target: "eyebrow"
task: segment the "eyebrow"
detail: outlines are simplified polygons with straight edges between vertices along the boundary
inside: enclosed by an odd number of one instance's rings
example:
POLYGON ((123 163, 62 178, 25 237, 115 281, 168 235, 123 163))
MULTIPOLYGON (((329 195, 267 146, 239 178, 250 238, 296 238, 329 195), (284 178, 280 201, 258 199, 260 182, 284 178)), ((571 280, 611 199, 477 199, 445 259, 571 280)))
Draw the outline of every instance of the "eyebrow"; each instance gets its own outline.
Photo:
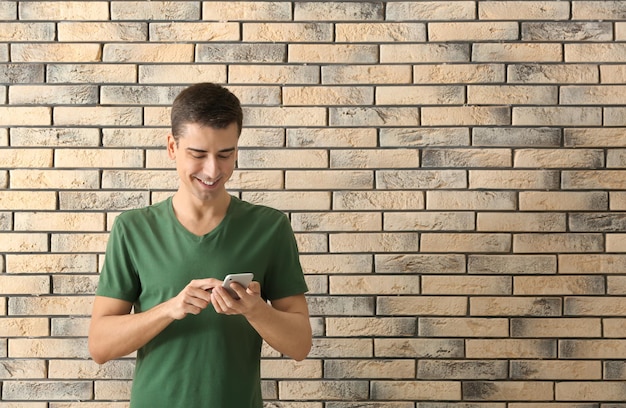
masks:
MULTIPOLYGON (((186 150, 198 153, 209 153, 207 152, 209 151, 205 150, 191 147, 187 147, 186 150)), ((235 151, 235 147, 229 147, 231 148, 226 148, 218 151, 218 153, 225 153, 235 151)))

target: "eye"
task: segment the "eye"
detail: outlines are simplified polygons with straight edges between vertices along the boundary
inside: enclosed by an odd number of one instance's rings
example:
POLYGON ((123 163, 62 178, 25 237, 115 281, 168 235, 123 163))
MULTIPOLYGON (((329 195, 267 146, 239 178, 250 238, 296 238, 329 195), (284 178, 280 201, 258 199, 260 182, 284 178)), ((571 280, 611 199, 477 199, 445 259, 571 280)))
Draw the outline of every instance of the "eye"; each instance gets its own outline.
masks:
POLYGON ((231 157, 233 153, 231 152, 232 153, 220 154, 219 153, 218 158, 221 159, 227 159, 231 157))

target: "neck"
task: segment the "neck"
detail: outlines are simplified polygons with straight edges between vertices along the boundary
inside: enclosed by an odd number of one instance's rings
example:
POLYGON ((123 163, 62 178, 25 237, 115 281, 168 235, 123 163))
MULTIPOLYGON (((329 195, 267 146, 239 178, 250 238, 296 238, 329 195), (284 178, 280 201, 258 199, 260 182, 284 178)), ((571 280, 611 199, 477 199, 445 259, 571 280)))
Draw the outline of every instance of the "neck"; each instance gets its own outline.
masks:
POLYGON ((185 200, 179 190, 172 198, 172 204, 174 211, 176 217, 183 226, 191 232, 197 235, 205 235, 216 227, 224 219, 230 203, 231 195, 226 192, 211 200, 203 201, 195 199, 193 200, 185 200))

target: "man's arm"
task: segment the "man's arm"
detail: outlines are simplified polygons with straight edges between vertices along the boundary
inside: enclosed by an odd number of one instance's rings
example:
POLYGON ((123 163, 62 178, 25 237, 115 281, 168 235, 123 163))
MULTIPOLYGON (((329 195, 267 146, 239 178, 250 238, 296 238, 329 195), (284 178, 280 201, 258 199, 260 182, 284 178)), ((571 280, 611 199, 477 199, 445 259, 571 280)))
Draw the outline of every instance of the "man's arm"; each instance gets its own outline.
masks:
POLYGON ((298 361, 304 360, 312 347, 312 334, 307 303, 304 294, 286 297, 272 301, 271 305, 265 302, 260 296, 260 286, 258 282, 252 282, 246 291, 241 285, 235 284, 231 285, 241 299, 236 301, 220 286, 213 289, 213 298, 212 302, 215 308, 219 313, 230 314, 242 314, 268 344, 276 350, 298 361))
POLYGON ((131 314, 132 304, 123 300, 100 296, 95 297, 89 331, 89 351, 94 361, 100 364, 129 354, 139 349, 151 340, 175 320, 180 320, 188 314, 198 314, 210 304, 210 294, 205 290, 220 282, 213 279, 194 280, 188 285, 175 297, 144 312, 131 314))

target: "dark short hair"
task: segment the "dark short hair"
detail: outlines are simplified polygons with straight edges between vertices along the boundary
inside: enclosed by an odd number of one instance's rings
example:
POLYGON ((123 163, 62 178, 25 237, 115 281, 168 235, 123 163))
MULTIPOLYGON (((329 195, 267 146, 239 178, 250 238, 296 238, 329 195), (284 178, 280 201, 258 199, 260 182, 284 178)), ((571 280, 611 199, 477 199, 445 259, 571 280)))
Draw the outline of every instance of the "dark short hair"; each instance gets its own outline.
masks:
POLYGON ((233 123, 237 125, 239 134, 241 133, 243 118, 242 108, 239 99, 231 92, 227 89, 219 85, 211 83, 198 83, 187 88, 180 92, 178 96, 174 100, 171 111, 171 118, 172 134, 176 142, 184 133, 184 127, 188 124, 198 124, 202 126, 211 127, 215 129, 222 129, 227 127, 233 123))

